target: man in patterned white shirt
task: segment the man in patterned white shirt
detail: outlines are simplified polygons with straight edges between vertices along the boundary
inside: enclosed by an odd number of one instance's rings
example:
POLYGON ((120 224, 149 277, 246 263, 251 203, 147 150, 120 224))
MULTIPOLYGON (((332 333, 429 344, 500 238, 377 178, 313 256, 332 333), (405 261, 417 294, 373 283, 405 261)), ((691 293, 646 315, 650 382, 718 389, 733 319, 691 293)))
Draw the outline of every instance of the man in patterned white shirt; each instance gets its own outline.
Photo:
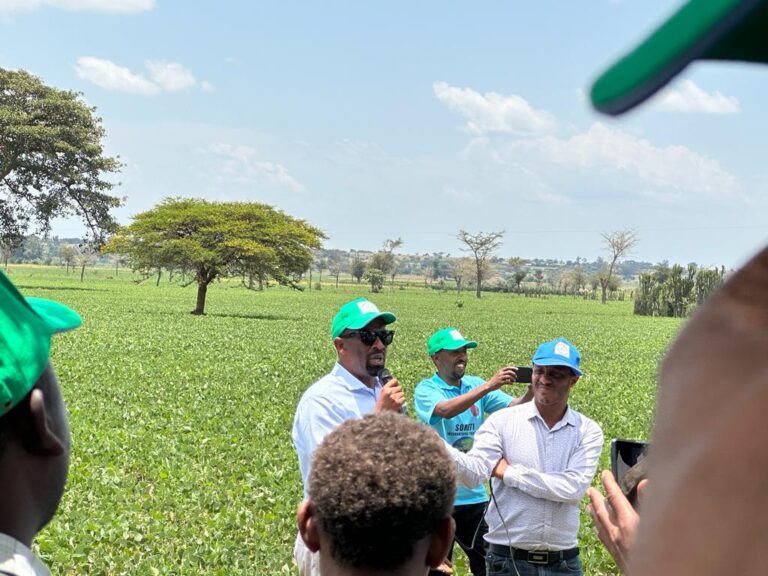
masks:
POLYGON ((582 574, 577 538, 579 526, 579 504, 594 476, 603 444, 603 434, 599 424, 568 407, 569 392, 581 376, 579 351, 569 341, 560 338, 540 345, 533 357, 533 401, 498 411, 491 415, 476 433, 472 449, 466 454, 451 448, 461 482, 472 486, 491 477, 492 499, 485 517, 489 527, 485 538, 489 545, 486 561, 488 576, 544 576, 566 574, 582 574))
POLYGON ((68 472, 70 438, 68 422, 57 379, 49 360, 51 337, 55 333, 73 329, 80 325, 80 318, 75 312, 56 302, 35 298, 24 298, 6 276, 0 271, 0 479, 0 574, 15 576, 49 576, 50 572, 29 549, 33 538, 54 516, 62 495, 68 472))

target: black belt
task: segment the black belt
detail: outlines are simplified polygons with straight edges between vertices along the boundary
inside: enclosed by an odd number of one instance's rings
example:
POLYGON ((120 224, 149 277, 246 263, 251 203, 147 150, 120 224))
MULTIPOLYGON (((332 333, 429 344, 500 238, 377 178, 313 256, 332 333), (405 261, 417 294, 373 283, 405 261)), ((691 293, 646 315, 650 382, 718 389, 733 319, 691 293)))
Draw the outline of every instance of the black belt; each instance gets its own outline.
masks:
POLYGON ((511 547, 506 545, 489 544, 489 551, 499 556, 507 557, 511 557, 517 560, 523 560, 533 564, 550 564, 571 559, 579 555, 579 548, 577 547, 565 550, 555 551, 530 551, 511 547))

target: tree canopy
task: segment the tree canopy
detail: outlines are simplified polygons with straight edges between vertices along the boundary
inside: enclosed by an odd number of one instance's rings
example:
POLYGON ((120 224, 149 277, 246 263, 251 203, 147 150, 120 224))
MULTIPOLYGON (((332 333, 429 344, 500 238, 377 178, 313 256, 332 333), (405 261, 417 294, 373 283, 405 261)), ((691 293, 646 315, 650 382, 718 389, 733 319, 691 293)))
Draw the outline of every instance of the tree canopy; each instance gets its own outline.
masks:
POLYGON ((471 252, 475 261, 476 293, 477 298, 481 298, 481 287, 482 281, 488 272, 489 266, 488 260, 501 244, 501 239, 505 231, 500 231, 487 233, 479 232, 473 235, 461 229, 457 237, 466 247, 460 250, 471 252))
POLYGON ((80 94, 48 87, 40 79, 23 71, 13 71, 0 68, 0 243, 11 244, 21 239, 34 222, 42 232, 48 232, 52 218, 75 215, 82 218, 88 229, 89 241, 99 245, 107 233, 117 227, 109 211, 121 204, 121 199, 107 193, 116 185, 105 177, 121 169, 120 160, 105 155, 101 143, 104 133, 100 118, 94 115, 95 108, 89 107, 80 99, 80 94))
POLYGON ((614 269, 617 261, 631 251, 638 241, 638 237, 637 233, 631 230, 621 230, 602 234, 604 245, 611 254, 611 260, 609 265, 602 270, 599 276, 599 280, 602 292, 601 300, 604 305, 607 301, 607 291, 612 282, 614 269))
POLYGON ((152 209, 135 216, 133 223, 121 229, 105 248, 105 252, 125 253, 134 269, 146 271, 160 268, 192 272, 198 285, 197 302, 192 314, 203 314, 208 284, 220 277, 252 273, 272 278, 279 283, 299 288, 295 278, 307 269, 312 261, 312 250, 320 247, 324 233, 306 222, 292 217, 270 206, 258 203, 212 202, 199 199, 168 198, 152 209))

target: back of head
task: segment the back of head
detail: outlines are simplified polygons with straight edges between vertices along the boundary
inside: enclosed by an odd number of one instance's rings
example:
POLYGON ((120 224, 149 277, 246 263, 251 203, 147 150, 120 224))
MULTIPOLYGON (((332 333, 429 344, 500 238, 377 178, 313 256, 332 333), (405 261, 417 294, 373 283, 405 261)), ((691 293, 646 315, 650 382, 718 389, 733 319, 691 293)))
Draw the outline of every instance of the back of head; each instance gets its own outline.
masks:
POLYGON ((70 437, 67 419, 57 380, 49 360, 52 334, 80 326, 80 318, 74 311, 56 302, 35 298, 25 298, 4 274, 0 271, 0 474, 3 478, 3 490, 0 494, 0 531, 28 545, 37 530, 50 520, 58 505, 67 475, 70 437))
POLYGON ((309 494, 314 516, 320 529, 329 539, 332 559, 340 566, 378 570, 394 570, 409 561, 414 553, 416 543, 434 532, 451 514, 456 487, 455 467, 438 436, 430 429, 399 414, 388 412, 368 415, 361 419, 347 421, 327 436, 315 453, 309 483, 309 494))

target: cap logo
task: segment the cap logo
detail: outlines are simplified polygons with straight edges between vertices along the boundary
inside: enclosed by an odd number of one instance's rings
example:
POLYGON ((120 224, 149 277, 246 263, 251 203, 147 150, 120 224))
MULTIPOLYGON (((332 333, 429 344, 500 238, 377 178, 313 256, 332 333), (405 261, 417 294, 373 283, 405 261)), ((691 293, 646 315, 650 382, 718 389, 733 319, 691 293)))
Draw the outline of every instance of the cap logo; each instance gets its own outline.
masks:
POLYGON ((457 330, 451 330, 449 333, 452 339, 457 341, 462 340, 464 339, 461 333, 457 330))
POLYGON ((379 313, 379 309, 372 302, 368 301, 362 301, 357 304, 359 310, 361 314, 375 313, 379 313))
POLYGON ((555 354, 566 358, 570 358, 570 346, 563 342, 558 342, 553 349, 555 354))

